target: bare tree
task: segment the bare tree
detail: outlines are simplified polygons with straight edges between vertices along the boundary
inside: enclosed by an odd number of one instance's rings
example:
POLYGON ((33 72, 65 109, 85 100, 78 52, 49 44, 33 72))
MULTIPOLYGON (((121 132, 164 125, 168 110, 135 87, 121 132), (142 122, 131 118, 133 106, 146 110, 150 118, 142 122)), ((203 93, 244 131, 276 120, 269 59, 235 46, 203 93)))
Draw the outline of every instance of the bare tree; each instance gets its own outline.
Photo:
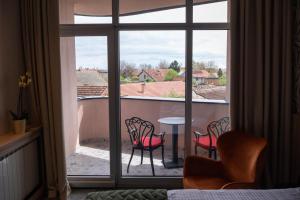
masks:
POLYGON ((151 64, 140 64, 139 67, 141 69, 147 70, 148 69, 152 69, 153 68, 151 64))
POLYGON ((158 68, 161 69, 168 69, 170 65, 166 60, 161 60, 158 65, 158 68))
POLYGON ((135 64, 124 62, 126 61, 121 61, 120 64, 120 75, 124 77, 124 78, 131 77, 134 75, 134 71, 135 73, 137 69, 136 68, 135 64))

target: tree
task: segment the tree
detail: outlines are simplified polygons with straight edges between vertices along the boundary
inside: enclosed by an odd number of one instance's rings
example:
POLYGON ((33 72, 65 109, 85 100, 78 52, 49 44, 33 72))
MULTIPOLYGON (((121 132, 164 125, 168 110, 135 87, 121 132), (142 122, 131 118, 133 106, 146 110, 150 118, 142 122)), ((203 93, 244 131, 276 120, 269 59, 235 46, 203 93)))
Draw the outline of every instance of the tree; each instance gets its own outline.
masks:
POLYGON ((217 85, 221 86, 225 86, 227 83, 227 79, 225 74, 224 74, 220 77, 219 78, 219 84, 217 85))
POLYGON ((219 68, 218 73, 217 73, 219 78, 221 78, 223 76, 223 72, 221 68, 219 68))
POLYGON ((158 65, 158 68, 161 69, 168 69, 170 65, 169 64, 166 60, 161 60, 158 65))
POLYGON ((218 67, 215 63, 214 61, 208 61, 206 65, 206 70, 210 73, 217 73, 218 69, 217 71, 218 67))
POLYGON ((169 69, 172 69, 179 73, 180 71, 180 67, 179 63, 175 60, 170 64, 169 69))
POLYGON ((167 73, 165 77, 164 78, 165 81, 173 81, 175 77, 179 76, 178 75, 178 72, 173 69, 170 69, 167 73))
POLYGON ((136 70, 135 64, 131 64, 124 61, 121 61, 120 64, 120 75, 124 77, 125 78, 131 78, 134 74, 134 73, 136 70))
POLYGON ((203 62, 201 62, 193 61, 192 64, 193 70, 197 71, 201 70, 205 70, 206 66, 207 65, 203 62))

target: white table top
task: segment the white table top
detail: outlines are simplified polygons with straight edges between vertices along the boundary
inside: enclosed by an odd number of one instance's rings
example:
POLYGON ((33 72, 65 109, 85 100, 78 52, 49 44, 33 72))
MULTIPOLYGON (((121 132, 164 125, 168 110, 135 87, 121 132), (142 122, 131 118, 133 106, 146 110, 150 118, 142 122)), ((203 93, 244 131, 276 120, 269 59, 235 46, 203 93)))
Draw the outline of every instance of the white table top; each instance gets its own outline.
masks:
POLYGON ((184 125, 185 123, 185 118, 183 117, 166 117, 158 119, 158 122, 163 124, 174 125, 184 125))

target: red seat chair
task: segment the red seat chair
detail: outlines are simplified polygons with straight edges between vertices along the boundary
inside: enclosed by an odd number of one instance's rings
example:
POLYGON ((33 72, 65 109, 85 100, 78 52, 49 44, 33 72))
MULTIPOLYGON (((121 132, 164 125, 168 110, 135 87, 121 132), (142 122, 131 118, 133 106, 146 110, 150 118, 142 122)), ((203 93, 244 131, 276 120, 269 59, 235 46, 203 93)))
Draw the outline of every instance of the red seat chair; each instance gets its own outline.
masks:
POLYGON ((162 162, 165 167, 164 160, 164 137, 165 133, 161 133, 157 134, 154 133, 154 126, 151 122, 147 121, 144 120, 137 117, 133 117, 129 119, 124 120, 127 127, 131 142, 132 146, 132 151, 130 159, 128 164, 127 171, 128 174, 129 170, 129 169, 132 158, 134 154, 134 151, 137 149, 141 150, 141 164, 143 164, 143 152, 145 151, 149 151, 150 155, 150 159, 153 177, 155 174, 153 162, 153 151, 158 148, 161 147, 162 153, 162 162))
POLYGON ((217 139, 220 135, 230 130, 229 121, 229 117, 225 117, 223 118, 219 119, 221 120, 211 122, 207 127, 207 133, 202 133, 198 131, 194 131, 195 138, 193 140, 195 143, 195 153, 197 156, 197 148, 200 147, 204 149, 208 150, 209 154, 209 158, 213 157, 212 156, 213 153, 215 161, 217 158, 217 151, 216 147, 217 139))

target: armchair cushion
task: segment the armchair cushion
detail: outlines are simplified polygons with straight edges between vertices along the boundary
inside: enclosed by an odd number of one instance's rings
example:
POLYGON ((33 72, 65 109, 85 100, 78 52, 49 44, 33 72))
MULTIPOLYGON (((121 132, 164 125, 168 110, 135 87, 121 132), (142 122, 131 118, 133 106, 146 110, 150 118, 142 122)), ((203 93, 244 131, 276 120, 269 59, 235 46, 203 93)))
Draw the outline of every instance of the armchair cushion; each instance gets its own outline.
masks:
MULTIPOLYGON (((162 141, 161 137, 155 137, 153 136, 152 138, 151 147, 156 147, 163 144, 163 139, 162 141)), ((150 145, 150 137, 145 137, 143 136, 141 141, 143 142, 143 146, 145 147, 149 147, 150 145)), ((139 141, 134 141, 134 145, 138 145, 139 141)))
POLYGON ((201 177, 199 176, 206 177, 208 176, 213 177, 223 177, 223 166, 221 162, 220 161, 216 161, 208 158, 196 156, 189 156, 185 159, 184 166, 184 177, 190 176, 194 176, 201 177))
MULTIPOLYGON (((192 140, 200 146, 206 149, 210 148, 210 140, 209 136, 200 136, 199 138, 195 138, 192 140)), ((212 136, 211 135, 212 141, 212 147, 216 147, 217 140, 216 137, 212 136)))

